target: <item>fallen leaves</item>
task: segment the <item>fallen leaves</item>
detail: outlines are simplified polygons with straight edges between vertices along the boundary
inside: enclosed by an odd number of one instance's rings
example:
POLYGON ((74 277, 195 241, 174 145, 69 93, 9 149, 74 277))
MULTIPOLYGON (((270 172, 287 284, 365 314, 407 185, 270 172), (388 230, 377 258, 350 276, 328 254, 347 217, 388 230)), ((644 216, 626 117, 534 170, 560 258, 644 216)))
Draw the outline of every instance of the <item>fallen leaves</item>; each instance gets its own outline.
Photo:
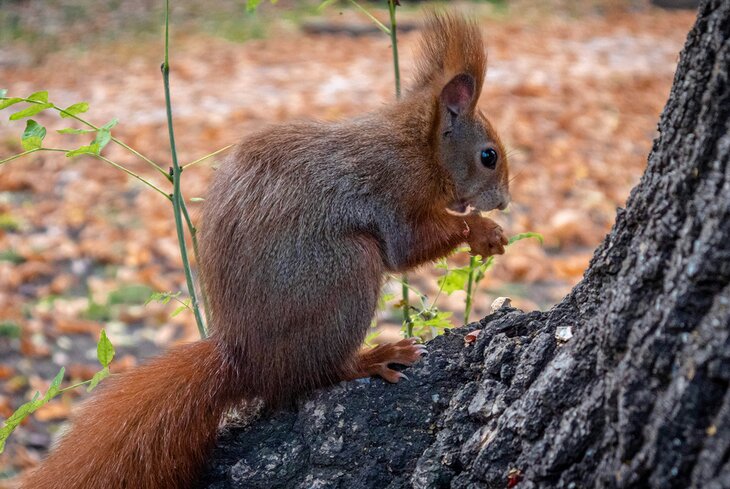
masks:
POLYGON ((98 322, 74 318, 60 318, 55 321, 55 328, 58 333, 65 334, 88 334, 94 337, 98 336, 101 329, 101 325, 98 322))
POLYGON ((481 332, 481 329, 477 329, 472 331, 465 335, 464 340, 465 344, 470 344, 475 342, 478 336, 481 332))

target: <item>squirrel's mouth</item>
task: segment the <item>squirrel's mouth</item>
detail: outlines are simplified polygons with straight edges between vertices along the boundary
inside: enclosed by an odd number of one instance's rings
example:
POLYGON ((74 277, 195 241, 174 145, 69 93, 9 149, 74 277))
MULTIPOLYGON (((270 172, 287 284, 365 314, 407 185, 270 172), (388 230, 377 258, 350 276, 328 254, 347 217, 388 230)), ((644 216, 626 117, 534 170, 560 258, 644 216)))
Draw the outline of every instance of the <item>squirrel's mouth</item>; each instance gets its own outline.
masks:
POLYGON ((469 203, 465 200, 459 199, 454 202, 445 208, 446 212, 450 214, 455 216, 462 217, 472 214, 476 209, 469 203))

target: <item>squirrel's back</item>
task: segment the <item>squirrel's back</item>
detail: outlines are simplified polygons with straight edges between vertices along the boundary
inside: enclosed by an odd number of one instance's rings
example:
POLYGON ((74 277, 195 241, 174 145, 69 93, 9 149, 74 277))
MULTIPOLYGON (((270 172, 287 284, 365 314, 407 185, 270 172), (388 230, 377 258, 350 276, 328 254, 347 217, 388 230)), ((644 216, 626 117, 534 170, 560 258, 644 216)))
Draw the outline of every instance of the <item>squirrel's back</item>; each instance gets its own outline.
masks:
MULTIPOLYGON (((463 219, 452 220, 443 209, 455 197, 455 185, 445 163, 461 160, 453 155, 442 156, 443 119, 448 116, 444 104, 463 109, 464 123, 485 145, 489 135, 473 111, 483 82, 485 58, 478 29, 458 16, 431 16, 423 36, 423 53, 415 84, 403 100, 359 119, 333 123, 293 123, 270 127, 244 140, 217 172, 208 194, 201 226, 199 267, 210 305, 212 335, 206 340, 176 348, 145 365, 109 380, 81 411, 71 431, 37 471, 24 482, 24 489, 171 489, 191 486, 214 439, 221 416, 236 401, 257 396, 274 408, 314 389, 341 380, 376 374, 395 382, 400 374, 387 368, 388 360, 413 362, 423 353, 411 343, 390 345, 389 354, 371 357, 364 363, 358 354, 375 309, 384 271, 410 267, 443 256, 465 239, 463 219)), ((472 141, 464 148, 466 165, 474 164, 472 141)))

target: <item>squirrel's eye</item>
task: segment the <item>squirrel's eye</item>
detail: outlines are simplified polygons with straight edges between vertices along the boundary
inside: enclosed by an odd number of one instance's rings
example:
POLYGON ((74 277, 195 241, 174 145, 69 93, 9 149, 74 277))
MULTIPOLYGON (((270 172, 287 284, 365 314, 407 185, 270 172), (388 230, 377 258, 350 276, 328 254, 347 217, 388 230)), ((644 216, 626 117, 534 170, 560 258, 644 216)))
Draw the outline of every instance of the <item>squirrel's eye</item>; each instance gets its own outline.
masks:
POLYGON ((482 164, 486 167, 493 170, 496 166, 498 158, 498 155, 495 149, 491 148, 486 149, 482 150, 480 156, 482 164))

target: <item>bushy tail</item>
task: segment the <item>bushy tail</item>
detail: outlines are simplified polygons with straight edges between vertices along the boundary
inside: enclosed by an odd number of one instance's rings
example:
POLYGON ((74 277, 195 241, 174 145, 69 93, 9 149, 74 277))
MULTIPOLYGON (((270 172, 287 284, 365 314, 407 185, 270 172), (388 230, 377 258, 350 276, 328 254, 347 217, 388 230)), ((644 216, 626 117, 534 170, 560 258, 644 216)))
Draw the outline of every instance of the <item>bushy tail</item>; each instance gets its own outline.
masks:
POLYGON ((428 14, 420 44, 420 55, 418 61, 414 89, 421 89, 432 88, 439 93, 446 83, 455 76, 464 73, 471 75, 474 79, 477 90, 473 99, 478 100, 486 71, 487 57, 479 27, 473 22, 467 20, 459 14, 437 13, 432 11, 428 14))
POLYGON ((209 339, 173 349, 149 363, 110 380, 99 388, 100 392, 86 404, 76 418, 73 427, 43 464, 23 482, 22 489, 157 489, 189 487, 197 478, 206 456, 214 441, 218 424, 225 409, 242 396, 233 367, 229 365, 214 341, 209 339))

